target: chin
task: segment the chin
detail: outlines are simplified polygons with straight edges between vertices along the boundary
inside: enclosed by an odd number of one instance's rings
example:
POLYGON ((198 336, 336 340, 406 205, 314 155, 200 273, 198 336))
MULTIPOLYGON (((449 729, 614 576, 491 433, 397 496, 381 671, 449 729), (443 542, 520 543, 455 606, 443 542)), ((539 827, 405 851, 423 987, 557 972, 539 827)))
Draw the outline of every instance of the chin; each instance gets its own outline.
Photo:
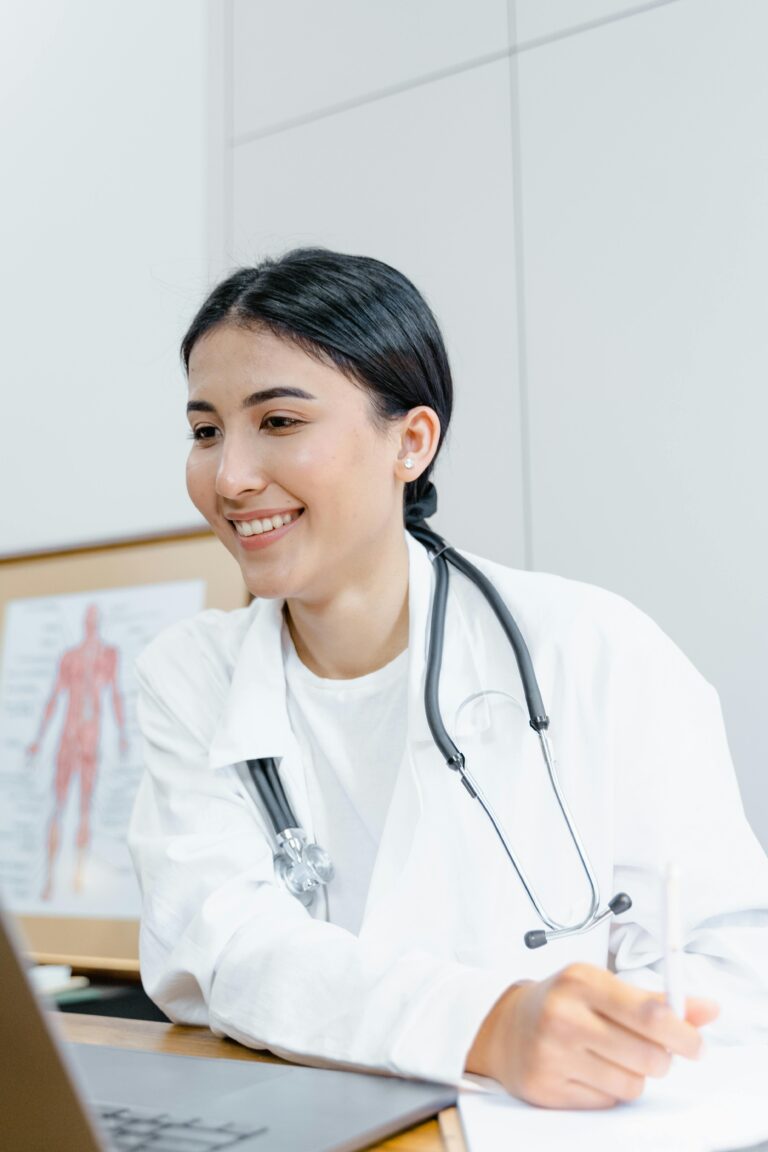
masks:
POLYGON ((294 586, 295 582, 287 573, 260 571, 251 566, 241 565, 242 577, 247 589, 253 597, 261 599, 286 599, 296 594, 294 586))

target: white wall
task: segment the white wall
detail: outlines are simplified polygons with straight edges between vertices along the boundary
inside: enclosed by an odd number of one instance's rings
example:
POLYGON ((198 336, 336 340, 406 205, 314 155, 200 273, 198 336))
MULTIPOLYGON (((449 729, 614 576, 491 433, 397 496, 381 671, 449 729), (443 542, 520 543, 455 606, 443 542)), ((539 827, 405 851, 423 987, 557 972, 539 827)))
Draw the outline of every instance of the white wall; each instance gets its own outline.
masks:
POLYGON ((207 40, 205 0, 66 0, 6 0, 0 6, 0 133, 3 174, 0 219, 0 313, 3 319, 2 360, 4 395, 11 403, 0 455, 0 553, 13 553, 164 530, 196 522, 182 483, 186 427, 177 349, 179 337, 207 282, 205 149, 207 40))
POLYGON ((559 38, 557 24, 582 6, 518 0, 518 33, 549 29, 553 38, 518 56, 521 192, 525 258, 520 268, 526 354, 523 388, 529 404, 531 565, 611 587, 637 603, 661 624, 721 693, 734 758, 751 821, 768 846, 768 784, 762 719, 768 699, 768 596, 766 592, 768 459, 764 445, 768 416, 768 278, 768 77, 763 49, 768 38, 768 7, 760 0, 681 0, 559 38))
POLYGON ((464 546, 506 562, 549 570, 600 584, 626 595, 660 622, 720 690, 750 818, 768 845, 768 809, 760 719, 766 698, 766 545, 762 501, 768 470, 761 442, 768 406, 765 306, 768 78, 761 55, 768 31, 768 7, 759 0, 500 0, 361 4, 345 0, 232 0, 217 58, 229 61, 228 98, 220 102, 227 183, 220 234, 221 269, 299 244, 316 243, 379 256, 404 270, 426 292, 444 328, 455 367, 458 397, 454 434, 437 476, 442 503, 437 527, 464 546))

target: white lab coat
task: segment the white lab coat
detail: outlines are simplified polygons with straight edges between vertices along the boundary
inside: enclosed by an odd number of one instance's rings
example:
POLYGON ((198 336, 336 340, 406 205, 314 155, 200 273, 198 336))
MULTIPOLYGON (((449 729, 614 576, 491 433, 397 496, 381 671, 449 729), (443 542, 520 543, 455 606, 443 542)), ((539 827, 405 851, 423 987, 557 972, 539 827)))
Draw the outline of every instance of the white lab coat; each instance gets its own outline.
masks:
MULTIPOLYGON (((721 1035, 735 1039, 768 1033, 768 863, 743 814, 716 694, 666 636, 635 608, 611 593, 553 576, 515 571, 475 558, 503 595, 526 638, 548 712, 563 788, 600 883, 603 903, 621 889, 632 896, 632 911, 582 936, 564 939, 532 952, 523 945, 524 931, 541 926, 485 815, 445 765, 427 727, 422 693, 433 573, 425 548, 409 537, 410 671, 406 745, 378 852, 359 936, 326 921, 322 899, 310 914, 274 877, 271 830, 247 786, 243 760, 279 756, 283 783, 299 822, 314 834, 303 769, 287 717, 280 643, 281 602, 264 600, 229 614, 210 610, 163 633, 137 662, 146 766, 131 825, 130 843, 143 891, 142 976, 150 996, 176 1021, 209 1025, 214 1031, 304 1062, 336 1062, 449 1081, 457 1080, 481 1021, 505 988, 522 977, 542 978, 575 960, 610 966, 631 981, 661 988, 659 870, 672 858, 682 869, 686 990, 722 1001, 721 1035)), ((537 739, 528 724, 519 677, 507 642, 475 588, 452 570, 440 701, 447 726, 503 822, 548 910, 558 919, 579 917, 588 901, 587 886, 549 789, 537 739)))

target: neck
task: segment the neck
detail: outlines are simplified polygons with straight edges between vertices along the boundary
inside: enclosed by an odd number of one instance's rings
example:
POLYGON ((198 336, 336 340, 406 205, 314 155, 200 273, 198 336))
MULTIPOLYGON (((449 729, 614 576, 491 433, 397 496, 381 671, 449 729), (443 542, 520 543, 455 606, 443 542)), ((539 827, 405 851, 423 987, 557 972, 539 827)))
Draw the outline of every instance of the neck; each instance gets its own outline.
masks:
POLYGON ((363 574, 347 584, 331 597, 315 604, 300 600, 286 600, 285 616, 298 657, 314 674, 331 679, 350 679, 369 674, 386 665, 408 647, 408 552, 405 537, 400 526, 398 538, 386 552, 379 552, 376 562, 363 574))

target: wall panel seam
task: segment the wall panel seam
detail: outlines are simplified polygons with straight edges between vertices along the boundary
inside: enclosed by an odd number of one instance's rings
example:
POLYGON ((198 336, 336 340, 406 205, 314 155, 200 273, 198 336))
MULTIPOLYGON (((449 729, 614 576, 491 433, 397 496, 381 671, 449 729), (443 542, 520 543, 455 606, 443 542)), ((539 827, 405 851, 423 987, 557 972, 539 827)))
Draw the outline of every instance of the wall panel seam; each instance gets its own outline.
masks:
MULTIPOLYGON (((379 89, 361 96, 342 101, 302 114, 277 121, 262 128, 229 136, 229 143, 233 149, 245 145, 353 110, 481 67, 573 37, 625 19, 630 19, 679 2, 681 0, 647 0, 647 2, 621 12, 608 15, 515 45, 476 57, 457 65, 427 73, 413 79, 379 89)), ((233 21, 230 31, 230 57, 234 56, 233 46, 234 30, 233 21)), ((234 109, 232 109, 232 126, 234 123, 234 109)))
MULTIPOLYGON (((523 565, 530 571, 533 567, 533 535, 530 442, 530 420, 528 395, 525 289, 524 230, 522 194, 522 163, 520 129, 518 68, 518 52, 510 54, 509 69, 510 134, 512 168, 512 178, 514 254, 515 312, 517 356, 520 466, 523 530, 523 565)), ((511 43, 516 41, 516 0, 509 0, 507 8, 511 43)))
POLYGON ((226 90, 225 94, 226 124, 224 158, 226 169, 223 175, 225 190, 224 198, 226 218, 224 224, 224 233, 227 262, 232 263, 234 244, 234 153, 232 145, 234 126, 235 99, 234 92, 234 0, 227 0, 225 17, 227 26, 226 61, 226 90))
POLYGON ((337 115, 444 79, 503 60, 509 55, 509 47, 473 59, 456 66, 437 70, 412 80, 378 89, 363 96, 352 98, 309 112, 280 121, 263 128, 233 136, 231 142, 236 147, 263 139, 267 137, 337 115))

